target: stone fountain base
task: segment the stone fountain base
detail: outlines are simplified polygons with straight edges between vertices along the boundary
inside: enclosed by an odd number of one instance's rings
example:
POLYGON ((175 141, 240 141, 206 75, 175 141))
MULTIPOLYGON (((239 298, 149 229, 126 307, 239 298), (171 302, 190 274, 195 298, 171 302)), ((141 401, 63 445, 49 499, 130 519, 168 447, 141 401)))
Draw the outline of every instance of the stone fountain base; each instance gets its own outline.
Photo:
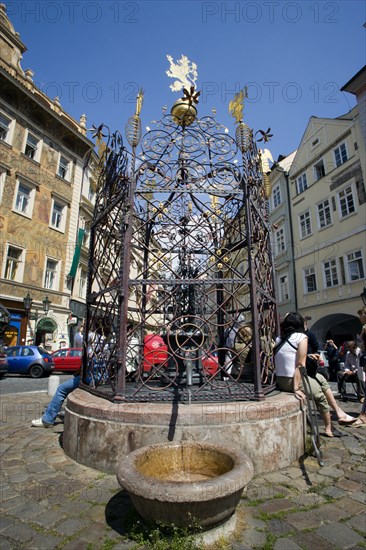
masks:
POLYGON ((114 474, 122 457, 141 447, 153 444, 188 441, 213 444, 235 449, 246 453, 252 461, 255 475, 284 468, 299 458, 305 452, 305 432, 306 420, 299 401, 291 393, 280 393, 259 402, 197 403, 186 405, 159 403, 115 404, 78 389, 68 396, 66 408, 63 444, 65 453, 77 462, 104 472, 114 474))
POLYGON ((219 446, 186 441, 182 442, 146 446, 138 449, 121 459, 117 469, 117 478, 122 487, 127 490, 135 508, 143 519, 149 524, 158 522, 165 525, 175 525, 179 527, 197 527, 206 530, 228 521, 235 511, 243 490, 252 478, 254 469, 251 461, 245 453, 219 446))

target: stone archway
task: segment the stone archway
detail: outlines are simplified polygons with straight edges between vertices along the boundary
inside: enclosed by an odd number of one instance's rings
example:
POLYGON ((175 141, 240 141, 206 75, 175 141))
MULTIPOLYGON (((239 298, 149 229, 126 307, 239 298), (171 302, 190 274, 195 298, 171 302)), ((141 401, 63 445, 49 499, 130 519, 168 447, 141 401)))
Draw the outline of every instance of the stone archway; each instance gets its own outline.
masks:
POLYGON ((333 339, 337 346, 339 346, 345 341, 355 339, 357 335, 361 333, 361 324, 357 316, 343 313, 334 313, 336 314, 327 315, 318 320, 317 322, 312 325, 311 329, 317 336, 320 345, 322 348, 327 339, 333 339))
POLYGON ((56 322, 50 317, 42 317, 38 322, 36 326, 35 341, 35 345, 42 345, 47 348, 47 339, 48 335, 51 335, 51 339, 53 339, 53 333, 57 330, 58 326, 56 322))

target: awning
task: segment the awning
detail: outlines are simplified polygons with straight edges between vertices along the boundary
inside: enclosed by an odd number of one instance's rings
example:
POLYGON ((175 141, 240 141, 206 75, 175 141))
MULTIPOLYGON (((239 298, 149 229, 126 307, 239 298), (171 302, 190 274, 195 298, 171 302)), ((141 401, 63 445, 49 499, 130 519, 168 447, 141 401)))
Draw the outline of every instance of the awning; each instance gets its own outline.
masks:
POLYGON ((82 244, 85 231, 84 229, 79 229, 78 232, 78 236, 76 245, 73 259, 70 271, 68 275, 68 277, 74 279, 76 275, 77 269, 79 263, 82 244))

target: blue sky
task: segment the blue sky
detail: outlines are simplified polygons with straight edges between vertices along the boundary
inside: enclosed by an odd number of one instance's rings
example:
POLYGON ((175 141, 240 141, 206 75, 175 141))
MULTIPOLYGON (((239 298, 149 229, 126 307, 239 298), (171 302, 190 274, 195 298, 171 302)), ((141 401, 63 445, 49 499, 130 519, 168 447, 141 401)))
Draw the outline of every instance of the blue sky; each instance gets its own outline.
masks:
POLYGON ((355 105, 354 97, 339 90, 365 63, 365 4, 362 0, 316 1, 188 1, 48 0, 5 1, 8 15, 29 50, 23 55, 22 69, 31 68, 35 73, 34 80, 40 88, 52 98, 59 95, 62 107, 77 119, 85 112, 88 127, 104 123, 123 132, 128 118, 134 113, 136 92, 141 85, 145 90, 145 99, 142 114, 143 127, 152 125, 151 121, 161 118, 163 105, 171 106, 181 93, 174 93, 168 88, 172 81, 165 73, 169 66, 165 55, 170 54, 176 61, 183 54, 198 65, 197 86, 202 92, 198 109, 200 116, 210 115, 213 107, 217 112, 216 118, 234 132, 234 121, 228 114, 228 104, 237 90, 248 85, 248 95, 244 119, 251 128, 267 130, 270 126, 274 135, 269 145, 274 157, 292 152, 298 146, 310 116, 335 117, 344 114, 355 105))

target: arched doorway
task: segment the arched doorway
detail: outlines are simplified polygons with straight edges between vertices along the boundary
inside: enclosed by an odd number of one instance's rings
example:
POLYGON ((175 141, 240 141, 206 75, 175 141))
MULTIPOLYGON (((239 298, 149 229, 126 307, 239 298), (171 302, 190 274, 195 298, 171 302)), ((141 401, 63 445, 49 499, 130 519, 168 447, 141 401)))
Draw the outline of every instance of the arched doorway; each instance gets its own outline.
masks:
POLYGON ((57 324, 52 318, 48 317, 43 317, 37 324, 36 328, 35 341, 35 345, 41 345, 47 349, 52 347, 51 346, 53 338, 53 334, 57 329, 57 324))
POLYGON ((341 313, 337 313, 322 317, 322 318, 312 325, 311 330, 315 332, 318 338, 319 344, 323 347, 327 339, 332 339, 338 347, 344 342, 350 340, 354 340, 361 331, 361 324, 358 317, 353 315, 341 313))

